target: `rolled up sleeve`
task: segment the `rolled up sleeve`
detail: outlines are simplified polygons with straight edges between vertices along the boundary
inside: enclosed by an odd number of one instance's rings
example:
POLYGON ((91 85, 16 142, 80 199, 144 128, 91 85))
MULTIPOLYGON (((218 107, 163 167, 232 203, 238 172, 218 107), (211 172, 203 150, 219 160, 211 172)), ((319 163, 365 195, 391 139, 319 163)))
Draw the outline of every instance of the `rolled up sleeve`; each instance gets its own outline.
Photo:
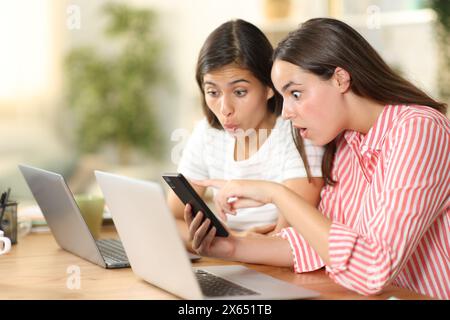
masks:
POLYGON ((302 236, 295 231, 292 227, 288 227, 281 230, 278 236, 288 241, 291 247, 294 265, 294 271, 298 273, 313 271, 321 268, 325 265, 323 261, 320 257, 310 246, 302 236))

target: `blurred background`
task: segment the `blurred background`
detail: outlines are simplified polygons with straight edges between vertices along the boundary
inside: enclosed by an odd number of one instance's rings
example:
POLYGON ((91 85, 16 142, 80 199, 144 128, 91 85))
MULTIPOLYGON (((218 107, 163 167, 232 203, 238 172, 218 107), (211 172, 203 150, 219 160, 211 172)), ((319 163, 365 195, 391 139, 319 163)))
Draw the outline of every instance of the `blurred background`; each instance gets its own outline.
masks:
POLYGON ((198 52, 207 35, 223 22, 235 18, 247 19, 262 29, 274 45, 302 22, 310 18, 327 16, 341 19, 360 31, 391 66, 434 97, 449 102, 450 26, 450 1, 414 0, 244 0, 132 0, 127 1, 85 0, 5 0, 0 2, 0 190, 12 187, 11 198, 22 203, 33 202, 31 194, 17 168, 19 162, 62 173, 74 193, 97 193, 93 169, 101 169, 146 179, 160 179, 160 173, 176 170, 179 152, 196 122, 202 117, 199 92, 195 82, 195 66, 198 52))

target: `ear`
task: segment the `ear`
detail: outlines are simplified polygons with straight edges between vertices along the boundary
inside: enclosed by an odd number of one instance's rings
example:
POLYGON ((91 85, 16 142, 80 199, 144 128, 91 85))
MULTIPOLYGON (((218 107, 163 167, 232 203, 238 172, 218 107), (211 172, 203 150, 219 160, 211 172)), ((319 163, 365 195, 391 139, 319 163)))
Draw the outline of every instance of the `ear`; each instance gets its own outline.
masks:
POLYGON ((267 100, 271 99, 274 95, 274 92, 272 88, 268 87, 267 86, 268 91, 267 89, 267 100))
POLYGON ((350 89, 351 81, 351 75, 344 69, 340 67, 336 67, 332 79, 333 77, 333 84, 338 88, 341 93, 345 93, 346 92, 350 89))

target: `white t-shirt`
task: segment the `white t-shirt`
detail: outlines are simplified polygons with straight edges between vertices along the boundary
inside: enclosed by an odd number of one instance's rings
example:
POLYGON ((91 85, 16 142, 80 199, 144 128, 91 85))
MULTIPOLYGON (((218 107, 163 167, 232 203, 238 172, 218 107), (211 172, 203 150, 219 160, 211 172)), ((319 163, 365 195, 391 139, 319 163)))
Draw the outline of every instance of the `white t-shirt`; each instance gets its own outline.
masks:
MULTIPOLYGON (((278 117, 275 125, 267 139, 255 154, 245 160, 239 161, 234 161, 234 151, 236 139, 226 131, 213 128, 209 125, 206 119, 201 120, 196 126, 183 151, 177 170, 189 179, 201 180, 206 179, 240 179, 267 180, 280 183, 290 179, 307 177, 306 169, 292 137, 290 122, 278 117)), ((240 231, 246 229, 271 223, 276 223, 278 216, 277 208, 271 203, 260 207, 252 208, 238 209, 236 216, 228 215, 227 225, 232 229, 240 231)), ((309 140, 303 140, 310 167, 312 176, 317 177, 322 177, 321 166, 324 149, 318 146, 314 146, 309 140)), ((213 195, 217 193, 216 188, 213 195)))

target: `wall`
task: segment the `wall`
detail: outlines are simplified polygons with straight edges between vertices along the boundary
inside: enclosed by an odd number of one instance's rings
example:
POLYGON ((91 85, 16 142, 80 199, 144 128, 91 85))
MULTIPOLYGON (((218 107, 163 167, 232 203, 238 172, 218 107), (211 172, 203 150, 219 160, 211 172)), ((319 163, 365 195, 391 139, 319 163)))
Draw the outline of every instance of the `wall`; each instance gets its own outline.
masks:
MULTIPOLYGON (((83 45, 96 45, 106 52, 114 51, 115 47, 101 38, 104 21, 98 10, 108 0, 42 0, 33 3, 26 0, 16 0, 12 2, 0 4, 0 37, 3 41, 0 56, 0 67, 4 70, 9 67, 22 74, 18 79, 26 79, 28 74, 39 74, 39 70, 44 70, 33 92, 11 92, 11 88, 22 88, 19 83, 16 87, 9 84, 10 79, 4 75, 0 82, 0 190, 11 184, 18 198, 30 198, 30 194, 17 169, 18 162, 30 163, 70 175, 77 163, 77 152, 73 143, 72 120, 63 112, 66 106, 64 101, 62 64, 64 56, 71 48, 83 45), (68 9, 70 5, 80 7, 81 29, 67 28, 68 9), (14 52, 13 48, 25 48, 14 52)), ((134 0, 125 2, 139 6, 155 9, 159 15, 159 29, 166 49, 163 63, 170 80, 168 85, 160 88, 155 98, 159 107, 158 114, 168 141, 173 130, 177 128, 191 129, 201 115, 199 93, 195 80, 195 65, 199 49, 209 33, 223 22, 235 18, 242 18, 255 24, 268 33, 273 32, 285 33, 297 27, 299 23, 309 18, 328 15, 328 0, 293 0, 289 17, 282 21, 268 21, 264 15, 264 2, 260 0, 134 0)), ((365 25, 368 5, 374 2, 384 11, 391 7, 384 1, 348 1, 335 2, 336 12, 343 14, 342 18, 359 29, 388 62, 401 68, 405 75, 432 94, 436 95, 436 48, 432 26, 433 18, 402 24, 392 24, 371 30, 365 25), (410 34, 414 34, 414 41, 410 40, 410 34)), ((173 170, 176 166, 168 160, 162 170, 173 170)), ((411 1, 405 0, 401 8, 407 7, 411 1)))

